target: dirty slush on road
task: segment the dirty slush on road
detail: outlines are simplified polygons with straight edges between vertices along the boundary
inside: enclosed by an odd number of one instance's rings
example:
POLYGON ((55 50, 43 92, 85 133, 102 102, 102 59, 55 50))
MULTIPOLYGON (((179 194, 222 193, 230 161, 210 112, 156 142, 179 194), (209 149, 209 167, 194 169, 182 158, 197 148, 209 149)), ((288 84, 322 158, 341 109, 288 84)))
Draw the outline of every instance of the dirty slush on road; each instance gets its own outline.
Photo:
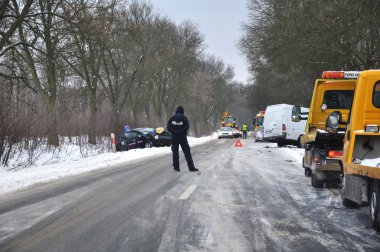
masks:
MULTIPOLYGON (((340 188, 327 188, 319 189, 310 187, 310 180, 304 177, 302 166, 282 148, 276 147, 272 144, 243 141, 244 148, 236 148, 232 144, 222 152, 213 152, 211 147, 206 158, 204 153, 199 154, 197 158, 200 167, 207 167, 197 176, 180 176, 181 189, 175 187, 158 200, 148 214, 140 218, 136 225, 140 224, 153 213, 154 217, 150 227, 154 227, 159 251, 324 251, 377 251, 380 247, 380 240, 376 232, 372 231, 367 219, 367 209, 348 209, 341 204, 340 188), (178 200, 178 193, 186 188, 190 184, 198 184, 197 191, 186 201, 178 200)), ((148 227, 144 226, 136 229, 142 230, 148 227)), ((148 237, 141 236, 142 241, 148 237)))

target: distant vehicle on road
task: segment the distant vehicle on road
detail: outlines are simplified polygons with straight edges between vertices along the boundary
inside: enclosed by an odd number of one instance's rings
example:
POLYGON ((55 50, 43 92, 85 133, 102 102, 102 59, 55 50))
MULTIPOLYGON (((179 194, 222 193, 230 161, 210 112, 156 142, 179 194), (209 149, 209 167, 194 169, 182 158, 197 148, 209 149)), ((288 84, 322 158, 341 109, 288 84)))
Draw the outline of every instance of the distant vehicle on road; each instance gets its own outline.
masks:
POLYGON ((147 135, 151 134, 155 134, 155 129, 153 128, 146 127, 142 127, 140 128, 135 128, 132 130, 136 130, 141 132, 147 135))
POLYGON ((259 141, 263 141, 264 132, 264 128, 263 126, 265 115, 265 111, 259 111, 259 112, 253 119, 253 133, 255 141, 255 142, 259 141))
POLYGON ((253 131, 254 131, 258 130, 261 125, 263 125, 265 115, 265 111, 259 111, 259 112, 253 119, 253 128, 254 126, 253 131))
POLYGON ((119 135, 116 144, 116 150, 119 151, 127 151, 131 149, 142 148, 149 148, 153 145, 149 137, 143 133, 139 131, 135 130, 130 130, 119 135))
POLYGON ((231 127, 221 127, 218 131, 218 139, 223 138, 229 138, 233 139, 233 131, 231 127))
POLYGON ((159 127, 154 130, 155 134, 152 140, 154 146, 158 147, 165 146, 171 146, 171 133, 167 131, 165 127, 159 127))
POLYGON ((158 147, 167 146, 171 146, 171 134, 163 127, 159 127, 155 129, 153 128, 139 128, 133 129, 143 133, 147 136, 148 136, 153 145, 153 146, 158 147))
MULTIPOLYGON (((301 148, 301 136, 305 134, 306 120, 302 120, 297 122, 292 122, 292 111, 295 105, 283 104, 278 104, 274 105, 271 105, 266 108, 265 115, 264 124, 263 122, 264 130, 264 135, 263 139, 266 141, 276 142, 279 147, 288 144, 294 144, 301 148)), ((309 109, 302 107, 301 112, 306 119, 309 109)))
POLYGON ((255 129, 254 136, 255 142, 262 141, 263 141, 264 133, 264 129, 263 125, 261 125, 257 128, 259 129, 255 129))
POLYGON ((233 115, 226 111, 226 113, 225 111, 220 119, 222 128, 223 127, 233 127, 231 128, 237 127, 237 119, 233 115))
POLYGON ((233 133, 233 137, 236 138, 242 137, 242 133, 239 129, 235 128, 232 128, 233 133))

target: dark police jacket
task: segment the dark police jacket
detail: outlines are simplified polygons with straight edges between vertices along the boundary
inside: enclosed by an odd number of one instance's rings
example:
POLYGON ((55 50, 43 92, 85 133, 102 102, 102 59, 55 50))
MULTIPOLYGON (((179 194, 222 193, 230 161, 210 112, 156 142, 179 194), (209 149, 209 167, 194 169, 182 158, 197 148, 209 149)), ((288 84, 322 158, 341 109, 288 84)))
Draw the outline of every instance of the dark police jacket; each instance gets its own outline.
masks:
POLYGON ((182 114, 178 113, 176 113, 168 120, 167 125, 167 129, 172 135, 172 139, 178 139, 182 137, 186 137, 188 129, 189 129, 189 123, 187 117, 182 114))

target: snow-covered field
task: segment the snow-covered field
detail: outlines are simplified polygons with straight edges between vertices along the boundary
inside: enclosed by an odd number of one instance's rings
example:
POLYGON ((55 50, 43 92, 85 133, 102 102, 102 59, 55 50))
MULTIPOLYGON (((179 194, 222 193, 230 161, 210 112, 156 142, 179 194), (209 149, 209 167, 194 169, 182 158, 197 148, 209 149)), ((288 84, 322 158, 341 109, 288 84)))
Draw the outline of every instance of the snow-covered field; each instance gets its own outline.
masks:
MULTIPOLYGON (((84 157, 83 149, 76 145, 65 144, 58 149, 52 152, 35 152, 39 155, 32 166, 24 166, 21 161, 11 163, 11 167, 0 167, 0 195, 23 189, 34 184, 44 183, 65 177, 99 169, 107 168, 109 166, 128 162, 132 160, 140 159, 146 157, 171 153, 170 147, 164 147, 145 149, 137 149, 124 152, 111 153, 109 152, 99 154, 101 149, 87 149, 84 157)), ((217 138, 217 135, 199 138, 188 137, 190 146, 198 145, 217 138)), ((24 160, 20 156, 18 160, 24 160)))

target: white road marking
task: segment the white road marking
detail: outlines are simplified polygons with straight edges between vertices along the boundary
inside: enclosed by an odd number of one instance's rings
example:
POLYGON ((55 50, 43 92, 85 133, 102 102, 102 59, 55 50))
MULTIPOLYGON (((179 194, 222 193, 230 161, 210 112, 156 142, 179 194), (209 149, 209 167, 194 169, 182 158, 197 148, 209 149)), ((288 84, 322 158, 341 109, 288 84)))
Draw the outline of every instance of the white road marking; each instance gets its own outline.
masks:
POLYGON ((192 185, 190 186, 189 186, 185 192, 178 198, 181 200, 185 200, 193 193, 197 186, 198 185, 192 185))

